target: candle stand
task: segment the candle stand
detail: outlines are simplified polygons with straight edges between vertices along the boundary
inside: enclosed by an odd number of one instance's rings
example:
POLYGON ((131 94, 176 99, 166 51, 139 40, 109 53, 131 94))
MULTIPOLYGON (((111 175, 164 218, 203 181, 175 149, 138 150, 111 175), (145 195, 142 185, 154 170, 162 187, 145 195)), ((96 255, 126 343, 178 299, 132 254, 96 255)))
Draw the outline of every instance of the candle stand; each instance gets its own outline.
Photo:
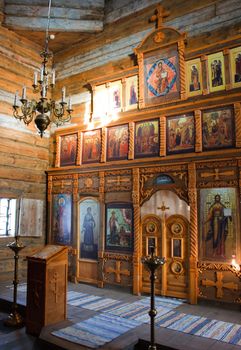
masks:
POLYGON ((149 350, 157 350, 157 348, 155 344, 155 330, 154 326, 155 318, 157 312, 155 308, 155 278, 156 280, 155 272, 157 268, 158 268, 165 263, 165 258, 161 258, 157 256, 154 255, 155 246, 151 246, 151 255, 142 258, 142 263, 147 267, 150 272, 151 291, 150 312, 149 310, 150 322, 150 331, 151 337, 150 341, 149 350))
POLYGON ((14 285, 13 292, 13 298, 12 311, 8 317, 4 322, 5 325, 11 327, 22 327, 23 325, 23 320, 22 316, 18 313, 17 296, 17 287, 19 282, 18 279, 18 266, 19 252, 25 247, 19 240, 19 236, 15 236, 15 241, 11 243, 10 243, 6 246, 11 249, 14 253, 14 274, 13 287, 14 285))

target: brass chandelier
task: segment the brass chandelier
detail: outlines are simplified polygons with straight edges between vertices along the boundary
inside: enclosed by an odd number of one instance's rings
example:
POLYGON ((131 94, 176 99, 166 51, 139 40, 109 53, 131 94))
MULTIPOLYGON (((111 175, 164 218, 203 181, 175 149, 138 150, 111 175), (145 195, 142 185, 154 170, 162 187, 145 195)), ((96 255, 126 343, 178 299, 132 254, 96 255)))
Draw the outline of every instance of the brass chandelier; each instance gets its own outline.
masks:
POLYGON ((71 102, 70 97, 67 104, 65 95, 66 91, 64 86, 62 89, 62 97, 60 102, 57 102, 47 97, 49 90, 53 90, 55 86, 55 70, 48 71, 47 66, 48 60, 52 57, 52 53, 48 50, 48 44, 50 39, 54 39, 54 35, 49 35, 50 14, 51 6, 51 0, 49 0, 48 7, 48 17, 45 40, 45 46, 44 51, 39 54, 43 59, 39 77, 37 71, 34 72, 33 92, 41 95, 39 101, 33 99, 29 101, 26 96, 26 87, 24 86, 22 90, 22 95, 20 99, 21 106, 18 105, 18 94, 16 91, 13 107, 13 114, 15 118, 23 121, 27 125, 34 121, 41 137, 43 137, 44 131, 46 130, 50 123, 54 123, 56 126, 60 126, 69 121, 70 121, 73 110, 71 107, 71 102))

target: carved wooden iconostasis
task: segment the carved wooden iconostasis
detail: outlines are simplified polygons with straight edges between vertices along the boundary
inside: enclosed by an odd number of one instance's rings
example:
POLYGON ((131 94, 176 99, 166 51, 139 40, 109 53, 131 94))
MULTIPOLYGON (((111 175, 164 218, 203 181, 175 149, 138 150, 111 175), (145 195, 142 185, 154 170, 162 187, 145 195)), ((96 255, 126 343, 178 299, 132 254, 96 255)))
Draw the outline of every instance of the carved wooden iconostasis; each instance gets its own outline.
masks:
POLYGON ((156 294, 185 298, 195 304, 199 298, 240 303, 241 275, 239 268, 241 261, 240 215, 241 161, 240 153, 241 141, 241 119, 240 106, 241 92, 237 68, 234 63, 241 51, 241 38, 230 39, 225 42, 215 43, 199 52, 185 53, 185 35, 162 25, 162 18, 167 14, 158 6, 157 15, 151 18, 159 23, 157 29, 147 36, 135 51, 139 66, 108 78, 103 77, 93 83, 92 129, 75 127, 56 132, 56 167, 48 170, 49 233, 48 242, 69 245, 69 278, 74 281, 92 282, 103 288, 108 283, 132 288, 134 294, 149 292, 149 275, 141 263, 141 257, 150 253, 150 246, 155 244, 155 254, 165 257, 167 261, 157 273, 156 294), (101 111, 97 112, 97 106, 100 101, 108 101, 101 104, 101 111), (119 120, 112 116, 119 112, 119 120), (103 126, 103 119, 110 121, 103 126))

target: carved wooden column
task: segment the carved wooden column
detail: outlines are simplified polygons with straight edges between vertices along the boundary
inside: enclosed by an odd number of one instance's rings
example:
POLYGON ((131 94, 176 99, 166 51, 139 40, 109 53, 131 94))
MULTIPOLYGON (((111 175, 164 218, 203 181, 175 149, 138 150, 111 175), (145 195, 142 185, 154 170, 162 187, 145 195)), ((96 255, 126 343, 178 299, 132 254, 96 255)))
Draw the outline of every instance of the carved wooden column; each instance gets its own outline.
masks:
POLYGON ((128 159, 134 159, 134 124, 135 123, 131 122, 129 124, 129 146, 128 159))
POLYGON ((60 135, 56 136, 56 145, 55 152, 56 150, 55 163, 55 167, 60 167, 60 136, 58 136, 60 135))
POLYGON ((188 166, 188 193, 190 208, 190 223, 189 238, 190 242, 189 257, 189 300, 191 304, 197 304, 198 285, 197 287, 198 275, 197 269, 198 253, 198 229, 197 206, 197 200, 196 177, 196 170, 195 163, 190 163, 188 166))
POLYGON ((195 152, 201 152, 202 150, 202 128, 201 115, 201 111, 199 110, 195 110, 195 125, 196 135, 195 148, 195 152))
POLYGON ((230 79, 231 75, 230 68, 231 68, 229 62, 230 50, 227 48, 223 50, 224 60, 225 74, 225 78, 226 82, 225 87, 226 90, 230 90, 232 87, 232 85, 230 79))
POLYGON ((78 179, 78 174, 73 174, 73 225, 73 237, 72 248, 69 252, 70 257, 72 261, 71 266, 72 273, 71 274, 71 280, 73 283, 77 283, 78 260, 77 253, 79 251, 77 245, 79 232, 77 230, 78 212, 78 201, 79 197, 78 188, 78 183, 79 177, 78 179))
POLYGON ((106 162, 106 128, 102 128, 102 132, 101 145, 101 162, 106 162))
POLYGON ((160 150, 159 155, 163 157, 166 156, 166 116, 161 116, 160 119, 160 150))
POLYGON ((77 154, 76 161, 76 165, 80 165, 81 163, 81 141, 82 143, 81 136, 81 132, 79 131, 78 130, 77 146, 77 154))
MULTIPOLYGON (((104 259, 104 220, 102 220, 102 224, 100 228, 100 233, 101 235, 99 241, 98 260, 98 287, 103 288, 104 284, 103 279, 104 259)), ((105 207, 104 209, 105 199, 105 174, 102 170, 102 172, 99 172, 99 192, 100 212, 100 218, 104 218, 104 214, 105 207)))
POLYGON ((141 282, 140 277, 141 251, 140 222, 140 208, 139 187, 140 177, 139 170, 140 169, 136 168, 134 169, 133 170, 133 185, 132 196, 134 212, 134 243, 133 264, 133 293, 135 294, 139 294, 140 292, 140 284, 141 282))
POLYGON ((235 103, 234 105, 235 121, 236 129, 235 127, 236 137, 236 147, 239 148, 241 147, 241 104, 239 103, 235 103))
POLYGON ((201 56, 202 73, 203 83, 203 95, 205 95, 209 93, 209 87, 208 70, 208 59, 207 55, 203 55, 204 56, 201 56))
POLYGON ((180 96, 182 100, 186 98, 186 89, 185 64, 184 55, 185 45, 183 40, 178 42, 179 59, 180 75, 180 96))
POLYGON ((136 50, 134 50, 134 51, 137 56, 138 63, 139 69, 139 99, 138 101, 140 110, 142 107, 143 109, 145 105, 144 102, 144 83, 145 85, 144 78, 144 65, 143 54, 138 54, 136 50))

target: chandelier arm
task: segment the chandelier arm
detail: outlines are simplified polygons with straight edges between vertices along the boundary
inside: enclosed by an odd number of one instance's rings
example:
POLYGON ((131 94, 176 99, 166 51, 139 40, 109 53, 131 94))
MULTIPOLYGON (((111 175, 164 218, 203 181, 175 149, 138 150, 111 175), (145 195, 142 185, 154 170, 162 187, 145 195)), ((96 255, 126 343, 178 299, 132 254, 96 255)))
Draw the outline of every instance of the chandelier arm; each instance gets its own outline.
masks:
POLYGON ((58 126, 62 125, 67 122, 70 121, 71 117, 71 111, 73 110, 65 109, 66 102, 55 103, 55 101, 52 101, 51 104, 51 120, 54 124, 58 126), (67 115, 66 113, 67 110, 67 115))
POLYGON ((26 99, 22 99, 20 100, 22 104, 20 107, 15 105, 13 107, 13 114, 16 119, 23 120, 26 125, 30 124, 36 114, 36 102, 37 101, 33 100, 30 102, 29 103, 26 99), (21 110, 21 115, 19 112, 19 107, 21 110))

